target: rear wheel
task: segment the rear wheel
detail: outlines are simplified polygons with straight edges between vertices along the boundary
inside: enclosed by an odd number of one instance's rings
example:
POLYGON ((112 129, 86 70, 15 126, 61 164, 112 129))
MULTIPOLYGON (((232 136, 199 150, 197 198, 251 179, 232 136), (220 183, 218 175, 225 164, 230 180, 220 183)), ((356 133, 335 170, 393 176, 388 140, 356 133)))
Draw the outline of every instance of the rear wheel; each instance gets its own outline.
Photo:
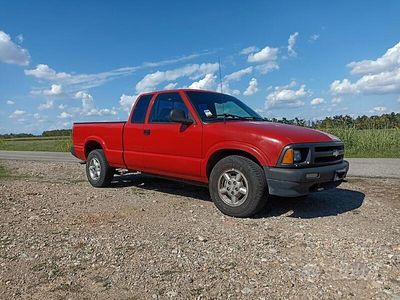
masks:
POLYGON ((263 169, 256 163, 248 158, 236 155, 232 155, 224 158, 217 163, 211 172, 209 186, 211 196, 217 208, 227 215, 238 217, 248 217, 253 215, 260 211, 265 206, 267 199, 267 185, 265 175, 263 169))
POLYGON ((114 168, 110 167, 105 157, 103 150, 97 149, 90 152, 87 158, 86 167, 86 173, 88 180, 92 186, 97 187, 106 187, 110 185, 113 178, 115 172, 114 168))

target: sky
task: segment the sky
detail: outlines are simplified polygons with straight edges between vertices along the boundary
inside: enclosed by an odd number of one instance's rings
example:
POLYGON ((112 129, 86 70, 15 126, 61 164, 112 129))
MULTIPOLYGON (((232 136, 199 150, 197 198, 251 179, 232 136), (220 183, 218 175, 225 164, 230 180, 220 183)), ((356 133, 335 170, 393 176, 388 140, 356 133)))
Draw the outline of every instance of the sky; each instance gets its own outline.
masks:
POLYGON ((69 128, 77 121, 125 120, 138 94, 148 91, 185 87, 221 91, 219 68, 220 61, 222 79, 222 91, 237 97, 265 117, 318 119, 341 114, 353 116, 400 112, 400 0, 377 1, 195 1, 38 1, 0 0, 0 133, 23 132, 39 134, 45 130, 69 128))

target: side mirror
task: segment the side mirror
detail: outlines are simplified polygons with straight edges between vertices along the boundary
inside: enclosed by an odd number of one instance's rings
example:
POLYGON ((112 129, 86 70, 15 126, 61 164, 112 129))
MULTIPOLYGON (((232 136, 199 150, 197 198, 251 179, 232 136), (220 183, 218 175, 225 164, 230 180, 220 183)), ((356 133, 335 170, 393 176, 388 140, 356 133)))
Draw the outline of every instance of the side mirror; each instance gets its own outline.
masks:
POLYGON ((180 109, 172 109, 169 116, 169 119, 171 122, 175 122, 184 124, 188 125, 193 123, 193 120, 186 118, 185 115, 184 111, 180 109))

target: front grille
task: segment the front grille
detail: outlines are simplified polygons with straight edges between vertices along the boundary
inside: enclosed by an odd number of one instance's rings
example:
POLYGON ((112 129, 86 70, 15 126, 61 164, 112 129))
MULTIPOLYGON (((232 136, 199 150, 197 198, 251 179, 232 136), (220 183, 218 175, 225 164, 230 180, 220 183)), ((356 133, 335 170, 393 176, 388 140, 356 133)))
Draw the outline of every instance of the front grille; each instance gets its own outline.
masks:
POLYGON ((278 161, 281 162, 286 150, 290 148, 301 151, 302 161, 298 162, 293 165, 286 165, 279 162, 279 167, 288 168, 307 168, 323 166, 333 164, 341 163, 344 158, 344 144, 340 141, 334 141, 330 142, 310 143, 294 144, 286 146, 283 150, 278 161))
POLYGON ((329 163, 333 162, 334 163, 339 162, 343 159, 343 155, 340 155, 336 157, 332 156, 326 157, 318 157, 314 159, 314 164, 329 163))
POLYGON ((311 164, 315 165, 319 165, 339 163, 343 160, 344 154, 344 145, 341 143, 327 143, 322 145, 320 144, 313 147, 311 147, 312 155, 311 154, 312 160, 311 164))

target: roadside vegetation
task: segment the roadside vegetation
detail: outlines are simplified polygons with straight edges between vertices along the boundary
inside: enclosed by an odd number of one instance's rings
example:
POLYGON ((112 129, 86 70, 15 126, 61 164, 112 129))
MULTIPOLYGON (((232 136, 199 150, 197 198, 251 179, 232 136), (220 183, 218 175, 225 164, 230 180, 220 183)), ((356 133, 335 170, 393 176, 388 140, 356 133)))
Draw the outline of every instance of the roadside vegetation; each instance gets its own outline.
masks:
POLYGON ((0 165, 0 179, 8 177, 8 173, 4 166, 0 165))
POLYGON ((46 151, 61 152, 65 152, 69 151, 72 144, 71 137, 51 137, 53 138, 45 137, 31 137, 29 138, 25 137, 23 138, 0 139, 0 150, 17 151, 46 151))
POLYGON ((271 119, 271 121, 276 122, 312 128, 327 132, 336 136, 344 142, 346 151, 345 157, 367 157, 400 158, 400 113, 393 113, 389 114, 384 114, 380 116, 360 116, 356 118, 341 115, 327 118, 313 122, 297 118, 293 119, 271 119))
MULTIPOLYGON (((400 113, 392 113, 379 116, 362 116, 355 118, 348 116, 338 116, 330 117, 314 122, 296 118, 294 119, 270 119, 270 121, 313 128, 330 133, 338 137, 345 143, 346 153, 346 157, 377 157, 400 158, 400 113)), ((68 152, 72 144, 71 139, 71 130, 56 130, 44 131, 39 137, 31 134, 12 134, 0 135, 0 150, 19 151, 45 151, 68 152)))

